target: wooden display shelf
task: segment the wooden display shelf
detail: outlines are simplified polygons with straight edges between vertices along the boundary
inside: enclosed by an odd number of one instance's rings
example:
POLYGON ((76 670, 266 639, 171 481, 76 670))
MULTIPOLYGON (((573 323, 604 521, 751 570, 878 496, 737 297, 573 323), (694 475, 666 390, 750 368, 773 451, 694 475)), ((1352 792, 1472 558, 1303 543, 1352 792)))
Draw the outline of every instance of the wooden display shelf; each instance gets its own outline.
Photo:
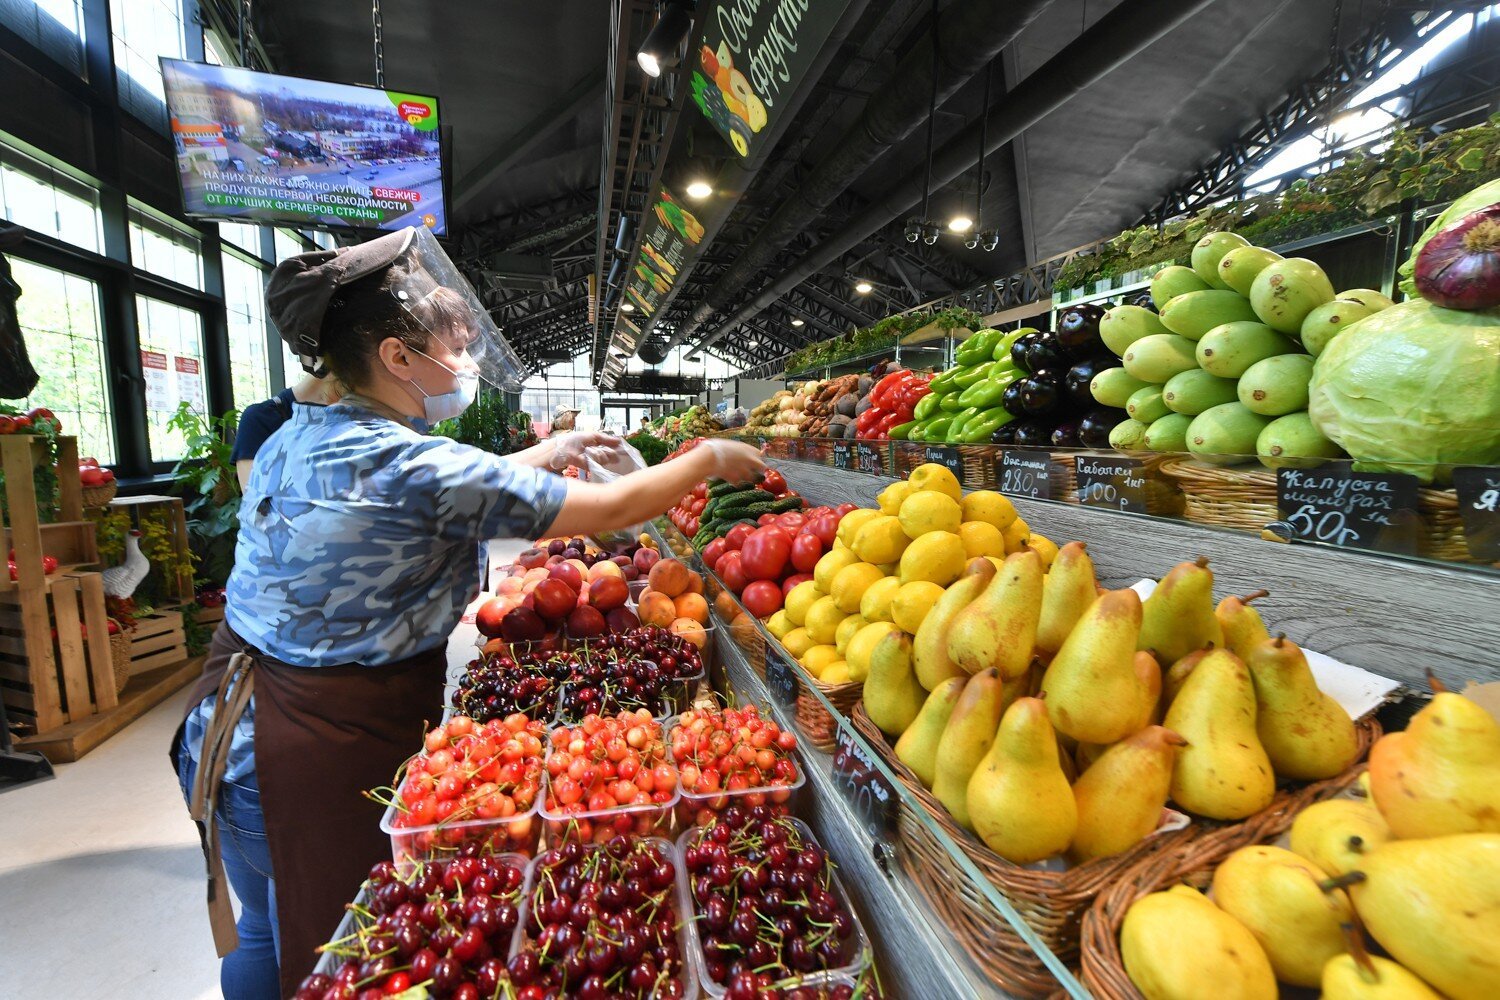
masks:
POLYGON ((187 660, 186 645, 182 613, 174 610, 164 610, 136 617, 136 627, 129 632, 131 655, 130 677, 134 678, 155 669, 187 660))
POLYGON ((204 656, 152 669, 133 677, 115 708, 39 735, 27 737, 18 741, 18 748, 41 753, 53 764, 75 762, 145 713, 192 682, 201 673, 204 656))

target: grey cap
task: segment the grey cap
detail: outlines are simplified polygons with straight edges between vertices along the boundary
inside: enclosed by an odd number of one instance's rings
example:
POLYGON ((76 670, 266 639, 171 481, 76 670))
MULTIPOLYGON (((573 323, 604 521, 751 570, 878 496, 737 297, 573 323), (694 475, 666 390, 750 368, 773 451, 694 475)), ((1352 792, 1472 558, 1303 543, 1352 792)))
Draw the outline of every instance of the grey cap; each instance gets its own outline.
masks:
POLYGON ((416 229, 409 227, 354 246, 304 253, 285 259, 277 265, 267 285, 266 301, 270 317, 281 337, 298 356, 307 371, 316 373, 322 353, 321 334, 328 307, 338 289, 389 267, 410 247, 416 229))

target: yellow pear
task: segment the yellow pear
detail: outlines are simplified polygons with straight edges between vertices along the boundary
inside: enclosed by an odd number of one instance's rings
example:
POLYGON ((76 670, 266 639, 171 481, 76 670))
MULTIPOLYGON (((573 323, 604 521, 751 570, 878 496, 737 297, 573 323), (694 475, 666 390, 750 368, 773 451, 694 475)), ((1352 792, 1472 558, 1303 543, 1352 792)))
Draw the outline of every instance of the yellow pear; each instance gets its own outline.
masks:
POLYGON ((1370 753, 1369 776, 1373 798, 1395 837, 1405 839, 1468 832, 1500 832, 1500 725, 1482 706, 1459 694, 1441 691, 1409 721, 1406 731, 1386 734, 1376 742, 1370 753))
POLYGON ((1290 832, 1290 847, 1293 852, 1305 858, 1329 874, 1336 876, 1358 867, 1365 853, 1381 845, 1391 838, 1389 827, 1373 804, 1366 800, 1337 798, 1313 804, 1302 810, 1293 822, 1290 832))
POLYGON ((1128 736, 1142 725, 1154 700, 1135 669, 1136 639, 1141 619, 1141 601, 1133 589, 1108 591, 1093 601, 1045 671, 1041 687, 1052 726, 1077 740, 1092 743, 1113 743, 1128 736))
POLYGON ((1271 637, 1258 611, 1251 606, 1253 601, 1269 595, 1269 591, 1262 589, 1241 597, 1229 596, 1220 601, 1215 610, 1215 617, 1220 625, 1224 645, 1243 660, 1248 658, 1250 648, 1255 644, 1271 637))
POLYGON ((1276 846, 1255 845, 1240 848, 1221 862, 1212 879, 1213 901, 1223 910, 1246 926, 1259 942, 1280 981, 1294 986, 1317 987, 1327 960, 1346 950, 1341 925, 1353 918, 1348 898, 1340 889, 1322 890, 1328 874, 1302 857, 1276 846))
POLYGON ((1196 649, 1211 644, 1223 646, 1222 631, 1215 616, 1212 596, 1213 576, 1205 556, 1196 561, 1180 563, 1164 577, 1143 604, 1138 649, 1154 650, 1160 662, 1172 663, 1196 649))
POLYGON ((930 691, 948 677, 967 676, 967 672, 954 663, 948 653, 948 631, 953 619, 987 587, 996 570, 987 559, 970 560, 965 570, 965 575, 949 586, 923 617, 915 635, 914 652, 916 674, 922 686, 930 691))
POLYGON ((1256 733, 1256 704, 1252 679, 1244 663, 1227 650, 1217 649, 1205 656, 1191 673, 1165 715, 1164 725, 1189 741, 1180 751, 1173 776, 1171 798, 1181 807, 1200 816, 1224 820, 1243 819, 1269 806, 1275 796, 1275 778, 1268 758, 1256 733))
POLYGON ((1099 744, 1084 742, 1079 742, 1076 746, 1074 757, 1076 771, 1080 776, 1086 773, 1091 767, 1113 744, 1099 744))
POLYGON ((967 790, 970 777, 992 745, 1002 716, 1003 685, 996 670, 991 669, 967 678, 963 690, 938 743, 931 790, 958 823, 968 828, 967 790))
POLYGON ((965 678, 953 677, 938 685, 927 697, 916 719, 902 734, 894 748, 895 755, 913 771, 925 787, 931 787, 934 777, 938 744, 965 686, 965 678))
POLYGON ((1162 699, 1163 674, 1160 665, 1152 653, 1138 650, 1132 662, 1133 669, 1145 690, 1147 700, 1142 705, 1142 713, 1132 731, 1137 731, 1149 725, 1157 724, 1161 721, 1164 711, 1162 699))
POLYGON ((1349 946, 1348 953, 1335 956, 1325 964, 1321 978, 1321 1000, 1442 1000, 1441 996, 1418 977, 1397 963, 1385 958, 1367 954, 1360 935, 1351 924, 1343 927, 1349 946))
POLYGON ((1077 831, 1077 806, 1061 765, 1056 736, 1040 698, 1020 698, 1006 710, 989 752, 969 780, 966 803, 974 831, 997 855, 1016 864, 1027 864, 1059 854, 1067 848, 1077 831))
POLYGON ((1399 963, 1444 994, 1457 1000, 1491 1000, 1500 995, 1500 864, 1500 833, 1468 833, 1424 839, 1390 841, 1367 853, 1358 869, 1331 881, 1347 886, 1356 912, 1377 942, 1399 963))
MULTIPOLYGON (((1180 736, 1160 726, 1151 726, 1103 750, 1072 786, 1079 820, 1068 856, 1077 863, 1123 853, 1157 829, 1168 794, 1177 748, 1184 742, 1180 736)), ((1091 744, 1079 744, 1080 751, 1091 744)))
POLYGON ((1250 931, 1190 886, 1176 885, 1165 891, 1149 894, 1136 901, 1127 911, 1120 930, 1120 948, 1127 976, 1147 1000, 1277 1000, 1278 990, 1269 959, 1250 931))
MULTIPOLYGON (((925 700, 926 692, 918 683, 913 672, 911 659, 912 645, 911 638, 894 626, 875 643, 871 652, 868 674, 865 679, 863 697, 866 711, 873 723, 889 736, 896 737, 905 731, 917 717, 925 700)), ((851 648, 860 641, 857 636, 851 643, 851 648)))
POLYGON ((1201 660, 1215 647, 1208 646, 1192 652, 1172 663, 1163 680, 1162 702, 1168 707, 1172 703, 1188 676, 1201 660))
POLYGON ((848 641, 844 651, 844 659, 847 661, 851 678, 856 681, 865 680, 873 670, 874 652, 879 642, 891 633, 900 633, 900 629, 890 622, 875 622, 864 626, 848 641))
POLYGON ((1077 622, 1094 600, 1098 588, 1094 567, 1083 542, 1074 541, 1061 547, 1044 581, 1042 602, 1036 640, 1037 647, 1050 655, 1057 652, 1077 622))
POLYGON ((1041 609, 1043 569, 1040 558, 1033 552, 1023 552, 1007 557, 1003 567, 980 595, 955 616, 948 630, 948 654, 959 667, 971 674, 993 667, 1006 679, 1017 677, 1029 667, 1035 648, 1036 631, 1041 609))
POLYGON ((1258 735, 1277 775, 1298 780, 1322 780, 1340 774, 1354 763, 1360 750, 1353 720, 1337 701, 1319 689, 1300 647, 1281 636, 1252 644, 1246 664, 1253 679, 1257 705, 1256 726, 1258 735))

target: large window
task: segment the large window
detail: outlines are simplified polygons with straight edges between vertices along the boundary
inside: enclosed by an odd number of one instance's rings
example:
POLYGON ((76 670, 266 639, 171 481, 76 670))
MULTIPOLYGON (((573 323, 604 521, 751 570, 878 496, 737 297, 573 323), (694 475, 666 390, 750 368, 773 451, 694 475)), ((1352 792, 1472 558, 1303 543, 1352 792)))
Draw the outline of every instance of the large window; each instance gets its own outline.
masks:
POLYGON ((241 410, 251 404, 266 398, 271 394, 271 379, 268 360, 268 326, 265 313, 263 285, 264 273, 259 265, 249 262, 232 253, 224 253, 223 269, 227 315, 228 340, 234 407, 241 410))
POLYGON ((165 131, 167 124, 163 82, 158 61, 159 57, 182 58, 188 53, 180 0, 110 0, 110 10, 120 104, 141 119, 165 131))
POLYGON ((0 144, 0 207, 5 217, 14 223, 96 253, 103 253, 102 219, 97 192, 86 184, 8 146, 0 144))
POLYGON ((263 258, 261 247, 261 227, 250 224, 230 222, 218 222, 218 228, 221 241, 231 244, 258 258, 263 258))
POLYGON ((131 258, 136 267, 156 275, 199 290, 203 289, 203 271, 200 239, 195 235, 179 229, 133 207, 129 214, 131 258))
POLYGON ((63 423, 65 433, 77 435, 82 453, 105 463, 114 462, 116 454, 102 331, 100 296, 97 284, 85 278, 17 258, 11 258, 13 278, 23 291, 17 302, 17 315, 29 356, 41 379, 25 405, 51 408, 63 423))
POLYGON ((136 295, 136 305, 142 370, 145 380, 145 397, 149 444, 153 462, 172 461, 181 457, 185 443, 182 434, 166 426, 181 401, 201 413, 207 413, 202 322, 198 312, 143 295, 136 295))
POLYGON ((84 71, 83 24, 81 0, 0 0, 0 21, 24 39, 81 77, 84 71))

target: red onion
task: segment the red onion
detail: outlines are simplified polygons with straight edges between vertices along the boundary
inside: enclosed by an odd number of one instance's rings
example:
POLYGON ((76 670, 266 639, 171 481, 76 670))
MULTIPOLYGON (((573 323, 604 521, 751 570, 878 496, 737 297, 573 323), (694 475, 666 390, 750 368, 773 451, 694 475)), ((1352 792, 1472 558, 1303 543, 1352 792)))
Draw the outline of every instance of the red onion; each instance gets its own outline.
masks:
POLYGON ((1416 258, 1415 286, 1423 298, 1439 306, 1452 309, 1474 311, 1500 306, 1500 202, 1466 215, 1428 240, 1416 258))

